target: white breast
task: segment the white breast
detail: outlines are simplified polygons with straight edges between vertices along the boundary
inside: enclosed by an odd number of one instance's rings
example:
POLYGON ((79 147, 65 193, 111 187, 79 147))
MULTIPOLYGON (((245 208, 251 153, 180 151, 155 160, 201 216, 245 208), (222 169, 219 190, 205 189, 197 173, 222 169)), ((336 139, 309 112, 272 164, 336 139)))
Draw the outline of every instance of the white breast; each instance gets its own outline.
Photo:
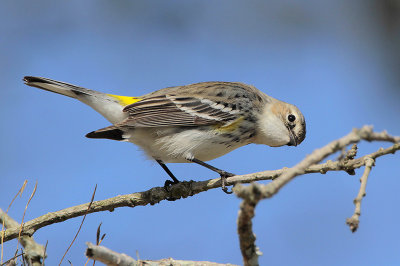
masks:
POLYGON ((141 147, 150 157, 161 160, 165 163, 187 163, 188 159, 195 158, 205 162, 219 157, 229 152, 246 144, 236 142, 230 146, 226 144, 226 139, 221 136, 217 131, 211 129, 209 130, 200 130, 195 128, 177 132, 173 129, 165 128, 144 128, 140 129, 133 129, 126 134, 129 139, 129 141, 141 147))

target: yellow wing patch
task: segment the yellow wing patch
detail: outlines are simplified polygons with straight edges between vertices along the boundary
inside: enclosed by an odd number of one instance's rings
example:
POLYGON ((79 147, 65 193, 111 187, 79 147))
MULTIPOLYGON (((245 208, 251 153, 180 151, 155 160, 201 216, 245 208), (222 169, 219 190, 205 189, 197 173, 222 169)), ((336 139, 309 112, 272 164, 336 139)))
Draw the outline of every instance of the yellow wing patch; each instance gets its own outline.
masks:
POLYGON ((109 96, 117 100, 121 105, 126 106, 132 104, 141 100, 141 98, 135 97, 125 96, 121 96, 117 95, 107 94, 109 96))
POLYGON ((216 126, 216 129, 221 132, 224 133, 231 132, 237 129, 242 121, 245 119, 243 118, 245 117, 241 116, 230 123, 226 125, 222 126, 216 126))

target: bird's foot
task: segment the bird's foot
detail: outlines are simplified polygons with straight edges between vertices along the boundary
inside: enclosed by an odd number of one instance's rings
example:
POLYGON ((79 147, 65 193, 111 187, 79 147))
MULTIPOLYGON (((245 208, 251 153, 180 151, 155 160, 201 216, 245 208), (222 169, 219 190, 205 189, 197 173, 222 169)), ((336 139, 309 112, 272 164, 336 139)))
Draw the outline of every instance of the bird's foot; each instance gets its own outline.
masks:
POLYGON ((222 170, 219 174, 220 174, 221 180, 222 186, 221 184, 222 191, 226 193, 227 194, 231 194, 233 193, 231 189, 231 191, 228 191, 228 188, 226 186, 226 179, 229 177, 234 176, 234 174, 227 172, 222 170))
POLYGON ((180 183, 180 181, 176 180, 177 181, 166 180, 164 184, 164 189, 168 192, 170 191, 170 187, 176 184, 180 183))
MULTIPOLYGON (((177 181, 166 180, 164 184, 164 188, 168 193, 170 192, 170 188, 174 185, 180 183, 180 181, 176 180, 177 181)), ((165 199, 169 201, 174 201, 180 198, 170 197, 169 197, 165 199)))

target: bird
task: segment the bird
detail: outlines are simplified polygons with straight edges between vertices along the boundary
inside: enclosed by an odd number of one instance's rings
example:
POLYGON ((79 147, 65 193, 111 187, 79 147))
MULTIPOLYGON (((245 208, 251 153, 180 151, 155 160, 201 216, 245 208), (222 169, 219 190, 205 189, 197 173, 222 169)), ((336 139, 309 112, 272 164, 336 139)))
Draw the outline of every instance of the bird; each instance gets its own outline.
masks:
POLYGON ((170 186, 180 182, 165 164, 170 163, 195 163, 203 166, 219 174, 221 178, 222 190, 227 193, 226 179, 234 174, 215 167, 205 162, 224 155, 238 148, 248 144, 264 144, 272 147, 287 146, 298 146, 306 137, 306 125, 304 116, 296 106, 279 100, 267 95, 253 86, 238 82, 223 82, 219 81, 203 82, 180 86, 168 87, 137 97, 123 96, 99 92, 63 82, 41 77, 26 76, 22 79, 26 85, 67 96, 78 100, 88 105, 108 120, 111 125, 88 133, 85 137, 95 139, 108 139, 112 140, 130 142, 138 146, 161 166, 171 179, 165 181, 164 187, 168 190, 170 186))

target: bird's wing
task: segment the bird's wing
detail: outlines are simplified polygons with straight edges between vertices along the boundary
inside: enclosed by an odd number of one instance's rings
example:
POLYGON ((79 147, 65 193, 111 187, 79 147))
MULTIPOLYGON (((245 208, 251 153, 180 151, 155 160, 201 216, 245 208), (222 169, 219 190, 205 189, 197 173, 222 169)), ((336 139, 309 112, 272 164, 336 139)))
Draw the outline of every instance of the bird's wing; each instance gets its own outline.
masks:
POLYGON ((146 98, 127 106, 122 110, 129 113, 129 117, 117 126, 124 127, 154 127, 177 126, 190 126, 209 125, 222 123, 236 119, 239 115, 239 111, 231 104, 218 101, 218 98, 212 99, 208 99, 189 96, 179 96, 166 94, 158 96, 146 98))

